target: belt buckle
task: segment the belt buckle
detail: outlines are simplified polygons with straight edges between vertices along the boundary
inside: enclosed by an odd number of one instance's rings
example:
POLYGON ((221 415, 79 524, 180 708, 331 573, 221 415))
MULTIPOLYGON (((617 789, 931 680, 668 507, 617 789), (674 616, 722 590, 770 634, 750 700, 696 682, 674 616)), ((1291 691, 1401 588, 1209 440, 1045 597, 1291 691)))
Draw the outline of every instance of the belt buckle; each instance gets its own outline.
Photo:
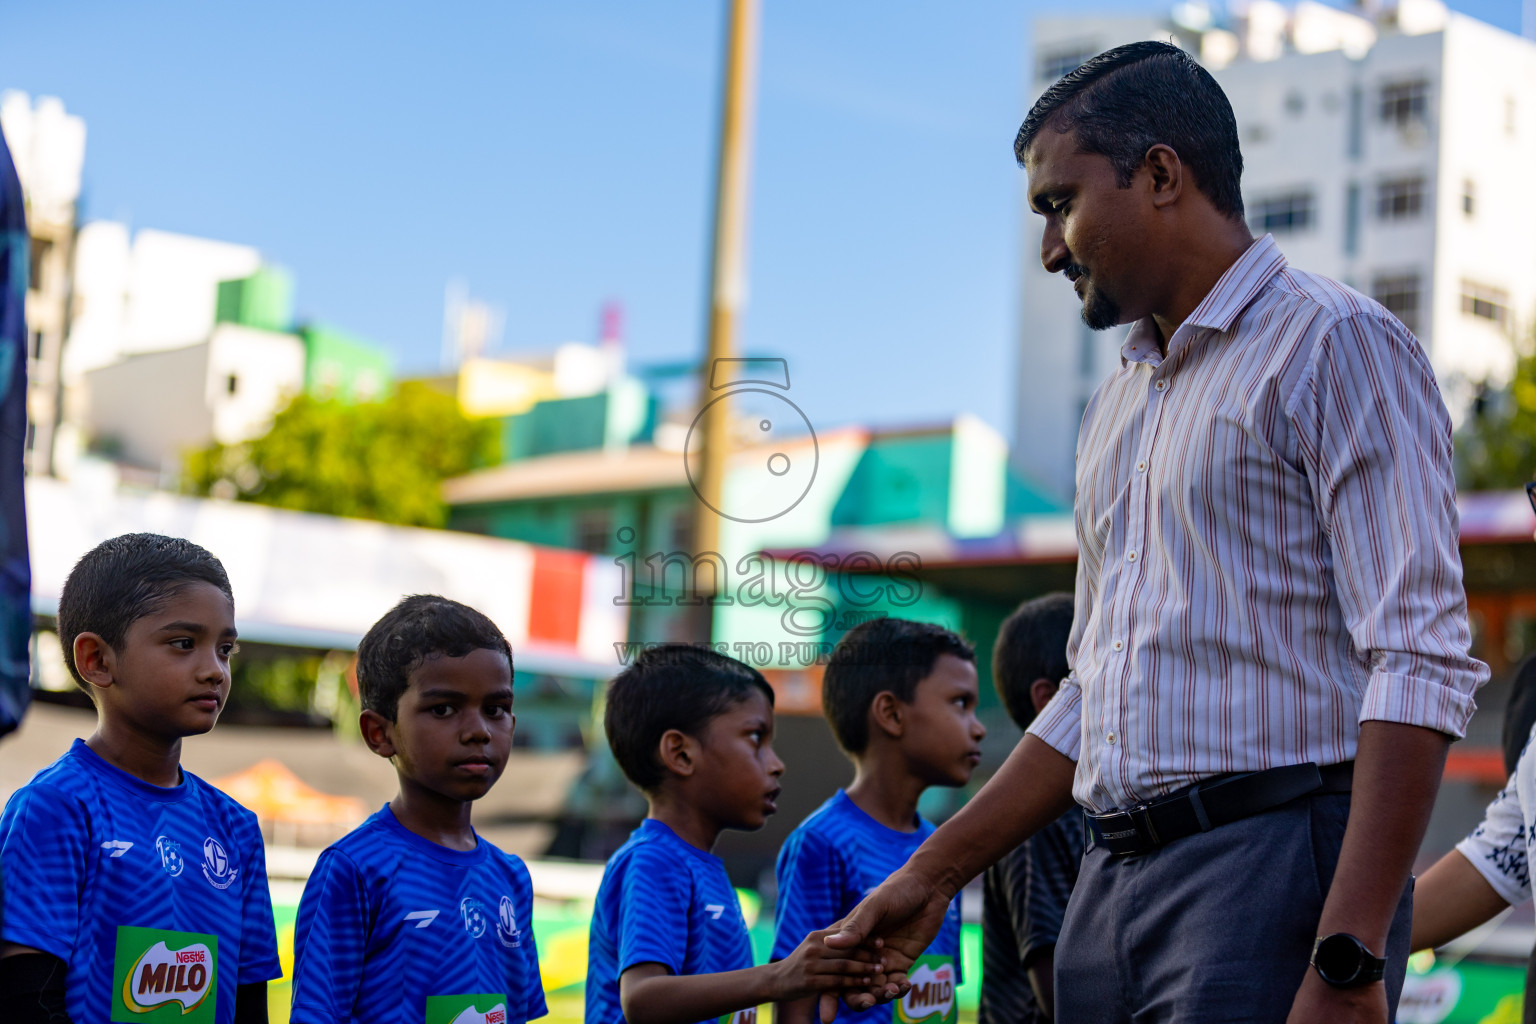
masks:
POLYGON ((1144 837, 1135 820, 1127 811, 1115 811, 1110 814, 1094 814, 1094 823, 1098 830, 1098 836, 1113 851, 1127 840, 1144 837))
POLYGON ((1143 839, 1153 847, 1161 846, 1162 842, 1151 817, 1148 803, 1143 802, 1131 808, 1126 812, 1143 839))

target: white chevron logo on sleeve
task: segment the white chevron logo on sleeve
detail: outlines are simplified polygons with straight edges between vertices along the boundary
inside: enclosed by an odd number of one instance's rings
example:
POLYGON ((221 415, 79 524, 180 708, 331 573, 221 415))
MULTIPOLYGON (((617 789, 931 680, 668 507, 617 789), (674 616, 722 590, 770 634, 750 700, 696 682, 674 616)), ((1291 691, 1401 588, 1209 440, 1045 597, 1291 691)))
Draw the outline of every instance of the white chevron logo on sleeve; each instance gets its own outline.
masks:
POLYGON ((133 847, 134 843, 129 841, 115 840, 108 840, 100 844, 102 849, 113 851, 108 855, 113 859, 121 857, 133 847))
POLYGON ((404 921, 416 921, 415 927, 419 929, 428 927, 438 915, 439 910, 425 910, 412 912, 405 915, 404 921))
POLYGON ((704 910, 711 915, 711 918, 717 920, 721 917, 725 908, 724 905, 718 904, 705 905, 704 910))

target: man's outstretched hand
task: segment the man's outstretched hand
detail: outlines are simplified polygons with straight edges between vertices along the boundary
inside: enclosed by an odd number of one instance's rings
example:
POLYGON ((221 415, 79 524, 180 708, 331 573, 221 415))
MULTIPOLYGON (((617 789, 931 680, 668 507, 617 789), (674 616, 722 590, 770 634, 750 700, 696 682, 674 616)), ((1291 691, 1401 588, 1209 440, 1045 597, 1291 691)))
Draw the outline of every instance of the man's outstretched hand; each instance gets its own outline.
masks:
MULTIPOLYGON (((946 894, 937 883, 920 875, 910 863, 873 890, 823 939, 830 948, 846 950, 860 948, 883 959, 885 975, 875 977, 869 990, 843 993, 843 999, 852 1010, 860 1011, 899 997, 909 989, 907 971, 938 934, 954 894, 946 894)), ((823 1022, 831 1021, 838 996, 830 992, 820 997, 819 1016, 823 1022)))

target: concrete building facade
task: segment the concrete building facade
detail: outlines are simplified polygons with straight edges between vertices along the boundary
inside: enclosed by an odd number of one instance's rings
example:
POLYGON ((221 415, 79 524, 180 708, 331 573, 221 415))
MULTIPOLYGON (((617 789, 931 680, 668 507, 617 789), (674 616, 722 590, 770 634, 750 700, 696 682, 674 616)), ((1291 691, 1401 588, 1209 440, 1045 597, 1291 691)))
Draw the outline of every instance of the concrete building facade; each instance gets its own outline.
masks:
POLYGON ((64 409, 63 353, 71 316, 72 268, 86 129, 83 119, 67 113, 62 100, 41 96, 35 102, 24 93, 12 91, 0 96, 0 128, 4 133, 23 188, 30 241, 29 279, 25 305, 28 354, 28 424, 25 451, 28 473, 52 474, 55 470, 55 450, 64 409))
MULTIPOLYGON (((1459 420, 1481 384, 1507 381, 1520 343, 1536 324, 1536 198, 1525 184, 1536 149, 1536 44, 1424 0, 1343 11, 1305 0, 1292 7, 1256 0, 1221 21, 1205 5, 1182 3, 1166 18, 1057 17, 1036 22, 1033 95, 1095 53, 1140 38, 1168 39, 1200 57, 1232 100, 1243 148, 1245 213, 1255 236, 1271 232, 1293 266, 1339 279, 1383 303, 1416 334, 1428 352, 1454 420, 1459 420)), ((1096 386, 1117 364, 1124 328, 1094 333, 1081 324, 1079 302, 1066 281, 1045 273, 1038 260, 1042 221, 1025 208, 1021 334, 1013 453, 1019 467, 1066 497, 1072 494, 1075 441, 1084 406, 1096 386)))

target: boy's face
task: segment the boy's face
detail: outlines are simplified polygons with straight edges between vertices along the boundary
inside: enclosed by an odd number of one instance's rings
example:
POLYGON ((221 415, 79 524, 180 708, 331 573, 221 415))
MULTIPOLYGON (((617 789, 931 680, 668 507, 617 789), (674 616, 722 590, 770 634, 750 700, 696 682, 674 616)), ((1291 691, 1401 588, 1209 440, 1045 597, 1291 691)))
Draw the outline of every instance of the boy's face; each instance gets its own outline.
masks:
POLYGON ((77 637, 74 650, 77 667, 95 690, 103 713, 124 721, 141 734, 171 739, 211 731, 228 696, 230 684, 230 658, 237 644, 232 600, 211 584, 199 582, 184 586, 153 612, 130 624, 118 649, 111 648, 92 633, 77 637))
POLYGON ((702 808, 724 827, 749 830, 761 828, 775 811, 784 765, 772 749, 773 710, 765 696, 756 690, 710 721, 700 738, 700 753, 696 776, 700 783, 697 793, 702 808))
POLYGON ((936 660, 932 671, 916 685, 911 703, 906 706, 907 724, 900 744, 914 773, 931 785, 961 786, 968 782, 981 757, 980 744, 987 732, 976 716, 978 697, 978 679, 973 663, 950 654, 941 654, 936 660))
POLYGON ((502 651, 478 649, 462 657, 432 656, 409 674, 407 688, 400 698, 394 724, 382 721, 381 735, 368 737, 375 752, 393 759, 404 788, 408 782, 449 799, 467 803, 484 795, 503 773, 510 751, 515 724, 511 667, 502 651))

